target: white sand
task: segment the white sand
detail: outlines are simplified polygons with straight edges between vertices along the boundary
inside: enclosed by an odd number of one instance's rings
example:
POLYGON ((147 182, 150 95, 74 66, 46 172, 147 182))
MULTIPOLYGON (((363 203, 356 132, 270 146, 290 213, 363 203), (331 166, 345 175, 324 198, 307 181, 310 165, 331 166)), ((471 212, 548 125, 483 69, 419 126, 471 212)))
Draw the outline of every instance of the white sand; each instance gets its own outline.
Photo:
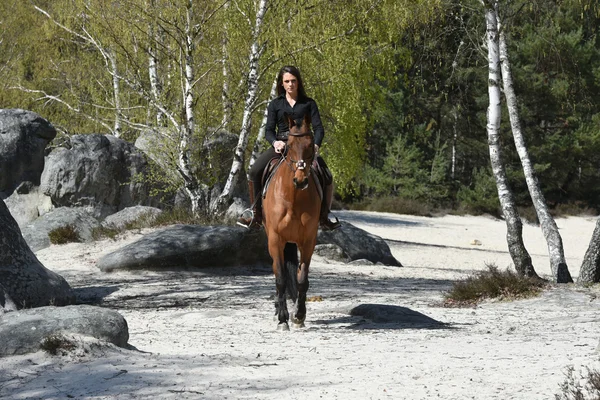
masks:
MULTIPOLYGON (((54 357, 41 353, 0 359, 0 398, 21 399, 56 399, 75 398, 102 399, 376 399, 550 399, 558 392, 568 365, 578 372, 585 372, 585 367, 600 369, 599 339, 600 305, 598 288, 584 289, 565 284, 534 299, 511 302, 487 302, 475 308, 452 309, 439 306, 444 291, 454 282, 492 263, 503 269, 512 264, 507 252, 505 223, 491 218, 449 216, 434 218, 363 212, 339 212, 339 217, 387 240, 395 257, 403 264, 404 268, 328 263, 316 256, 311 266, 309 297, 320 296, 322 300, 308 303, 307 328, 283 333, 275 330, 273 299, 275 289, 273 275, 265 268, 233 268, 217 270, 103 274, 94 266, 98 257, 140 237, 141 233, 130 233, 116 241, 54 246, 36 253, 44 265, 64 276, 84 300, 102 297, 103 305, 118 310, 129 322, 130 344, 140 351, 101 347, 82 353, 54 357), (401 306, 447 324, 443 329, 405 324, 377 324, 347 315, 351 307, 367 303, 401 306)), ((557 220, 571 274, 576 277, 597 218, 574 217, 557 220)), ((546 244, 538 226, 525 225, 524 238, 538 274, 550 274, 546 244)))

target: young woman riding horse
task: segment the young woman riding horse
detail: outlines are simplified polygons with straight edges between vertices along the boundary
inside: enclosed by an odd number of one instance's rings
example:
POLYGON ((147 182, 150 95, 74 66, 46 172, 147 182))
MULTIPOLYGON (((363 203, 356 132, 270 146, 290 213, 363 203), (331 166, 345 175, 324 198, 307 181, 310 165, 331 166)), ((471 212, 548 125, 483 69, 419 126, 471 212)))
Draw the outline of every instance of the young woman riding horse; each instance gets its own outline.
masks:
MULTIPOLYGON (((293 66, 285 66, 279 71, 277 87, 279 96, 269 103, 265 136, 272 146, 259 156, 249 172, 249 189, 250 201, 253 206, 252 210, 247 210, 238 220, 238 224, 250 228, 260 228, 262 221, 261 196, 262 191, 261 182, 263 172, 270 160, 282 153, 288 140, 289 126, 284 114, 288 114, 293 120, 301 120, 308 114, 314 131, 314 146, 318 162, 322 170, 329 172, 325 161, 317 154, 324 137, 324 131, 316 102, 306 95, 299 69, 293 66)), ((320 220, 320 227, 325 230, 333 230, 341 225, 328 219, 333 197, 333 179, 326 185, 321 207, 320 220)))

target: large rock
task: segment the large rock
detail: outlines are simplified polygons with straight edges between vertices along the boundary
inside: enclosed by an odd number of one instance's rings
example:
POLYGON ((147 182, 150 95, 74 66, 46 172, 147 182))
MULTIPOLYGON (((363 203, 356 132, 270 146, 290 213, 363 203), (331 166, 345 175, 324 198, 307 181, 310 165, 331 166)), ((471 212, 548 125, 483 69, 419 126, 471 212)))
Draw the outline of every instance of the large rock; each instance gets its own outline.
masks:
POLYGON ((183 268, 222 267, 244 265, 250 265, 261 263, 270 264, 271 260, 267 250, 266 235, 261 231, 249 231, 241 227, 217 226, 176 225, 148 234, 139 240, 104 256, 98 260, 97 265, 102 271, 108 272, 123 269, 158 269, 183 268))
POLYGON ((23 237, 33 251, 37 251, 50 246, 51 244, 49 237, 49 233, 58 228, 63 228, 68 226, 72 226, 81 242, 89 242, 93 241, 93 231, 101 226, 100 222, 83 208, 60 207, 43 215, 23 228, 23 237))
POLYGON ((59 275, 45 268, 38 260, 21 235, 20 229, 8 210, 4 202, 0 198, 0 310, 15 309, 26 307, 38 307, 48 305, 65 305, 74 301, 74 295, 68 283, 59 275))
POLYGON ((387 243, 378 236, 369 233, 346 222, 342 222, 341 227, 333 231, 325 231, 319 230, 317 238, 317 244, 333 244, 339 246, 350 261, 367 259, 373 263, 380 263, 390 266, 402 266, 400 262, 394 258, 387 243))
POLYGON ((154 207, 142 206, 132 206, 134 207, 129 207, 107 217, 101 224, 104 227, 110 229, 125 229, 130 224, 143 218, 144 219, 149 222, 155 220, 162 212, 162 210, 154 207))
POLYGON ((39 186, 35 186, 32 182, 28 181, 21 183, 11 195, 5 199, 7 207, 21 229, 42 215, 48 212, 54 208, 50 197, 45 195, 40 191, 39 186))
POLYGON ((136 205, 158 206, 160 198, 151 195, 151 187, 146 178, 150 167, 144 154, 135 148, 132 144, 111 135, 92 134, 88 135, 73 135, 65 146, 54 149, 46 158, 46 166, 41 178, 41 190, 51 198, 54 205, 58 207, 84 207, 97 217, 102 218, 128 207, 136 205))
POLYGON ((40 176, 44 168, 44 153, 46 145, 56 136, 56 130, 49 122, 36 113, 19 109, 0 109, 0 198, 7 198, 21 182, 29 181, 36 185, 40 184, 40 176))
POLYGON ((5 356, 24 354, 39 351, 42 341, 46 338, 59 335, 72 334, 92 337, 122 347, 126 347, 129 338, 127 322, 120 314, 115 311, 94 306, 80 305, 81 306, 47 307, 10 312, 0 316, 0 357, 5 356))

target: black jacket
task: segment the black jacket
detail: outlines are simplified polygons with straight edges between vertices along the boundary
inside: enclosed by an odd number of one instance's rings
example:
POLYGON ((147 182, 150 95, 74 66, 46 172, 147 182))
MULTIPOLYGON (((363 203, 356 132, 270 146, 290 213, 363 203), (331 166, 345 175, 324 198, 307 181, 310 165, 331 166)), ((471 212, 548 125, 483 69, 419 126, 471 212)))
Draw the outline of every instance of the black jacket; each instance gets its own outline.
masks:
POLYGON ((324 131, 319 112, 316 102, 310 98, 298 98, 293 108, 290 106, 286 99, 285 94, 283 94, 273 100, 268 106, 268 111, 265 136, 271 145, 277 139, 276 130, 276 125, 279 133, 285 132, 289 130, 288 123, 284 117, 284 113, 288 113, 293 119, 303 119, 308 112, 311 117, 311 124, 315 137, 315 143, 320 147, 324 137, 324 131))

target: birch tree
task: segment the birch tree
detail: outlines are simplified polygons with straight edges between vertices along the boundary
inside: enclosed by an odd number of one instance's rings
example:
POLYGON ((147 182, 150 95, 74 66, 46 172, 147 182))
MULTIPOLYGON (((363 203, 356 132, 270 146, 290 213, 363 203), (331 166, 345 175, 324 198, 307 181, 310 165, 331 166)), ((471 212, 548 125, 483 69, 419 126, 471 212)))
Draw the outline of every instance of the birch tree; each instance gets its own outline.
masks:
POLYGON ((62 103, 66 107, 73 111, 84 114, 87 118, 98 122, 109 130, 115 137, 120 137, 122 133, 122 127, 121 120, 123 113, 121 102, 121 85, 119 77, 117 54, 115 49, 105 44, 99 36, 95 35, 87 24, 87 18, 82 18, 81 25, 77 30, 69 27, 59 21, 59 20, 44 9, 34 5, 33 8, 49 19, 52 23, 96 50, 102 57, 107 71, 111 78, 112 84, 112 99, 108 101, 114 113, 113 122, 111 126, 103 120, 92 114, 85 113, 76 105, 72 104, 61 98, 45 92, 43 90, 26 88, 22 86, 17 87, 23 91, 42 94, 45 99, 62 103))
POLYGON ((567 283, 573 281, 569 272, 564 254, 562 239, 555 221, 548 209, 545 198, 541 190, 536 174, 529 156, 521 126, 518 108, 518 103, 513 84, 506 40, 506 33, 501 24, 496 2, 495 11, 499 35, 499 48, 504 92, 507 104, 514 141, 523 169, 528 189, 540 223, 541 228, 547 243, 551 268, 554 280, 558 283, 567 283))
POLYGON ((233 195, 233 188, 235 187, 244 168, 244 163, 245 159, 244 154, 246 150, 251 130, 252 118, 257 99, 259 79, 259 62, 265 48, 259 41, 260 36, 268 4, 268 0, 259 0, 256 9, 256 14, 254 20, 248 19, 250 25, 253 21, 252 38, 249 56, 247 82, 247 92, 245 97, 242 121, 239 136, 238 143, 235 150, 232 164, 228 178, 221 194, 215 203, 211 208, 213 213, 221 212, 228 206, 233 195))
POLYGON ((600 217, 597 221, 592 237, 582 263, 578 279, 578 283, 600 283, 600 217))
POLYGON ((501 90, 500 55, 496 12, 497 2, 483 2, 485 8, 486 30, 486 39, 488 54, 488 83, 489 105, 487 113, 487 131, 490 159, 503 215, 507 226, 507 239, 509 251, 517 272, 522 275, 532 277, 538 277, 533 267, 531 258, 524 245, 522 235, 522 223, 517 210, 513 194, 509 186, 501 155, 502 153, 500 139, 501 105, 501 90))

